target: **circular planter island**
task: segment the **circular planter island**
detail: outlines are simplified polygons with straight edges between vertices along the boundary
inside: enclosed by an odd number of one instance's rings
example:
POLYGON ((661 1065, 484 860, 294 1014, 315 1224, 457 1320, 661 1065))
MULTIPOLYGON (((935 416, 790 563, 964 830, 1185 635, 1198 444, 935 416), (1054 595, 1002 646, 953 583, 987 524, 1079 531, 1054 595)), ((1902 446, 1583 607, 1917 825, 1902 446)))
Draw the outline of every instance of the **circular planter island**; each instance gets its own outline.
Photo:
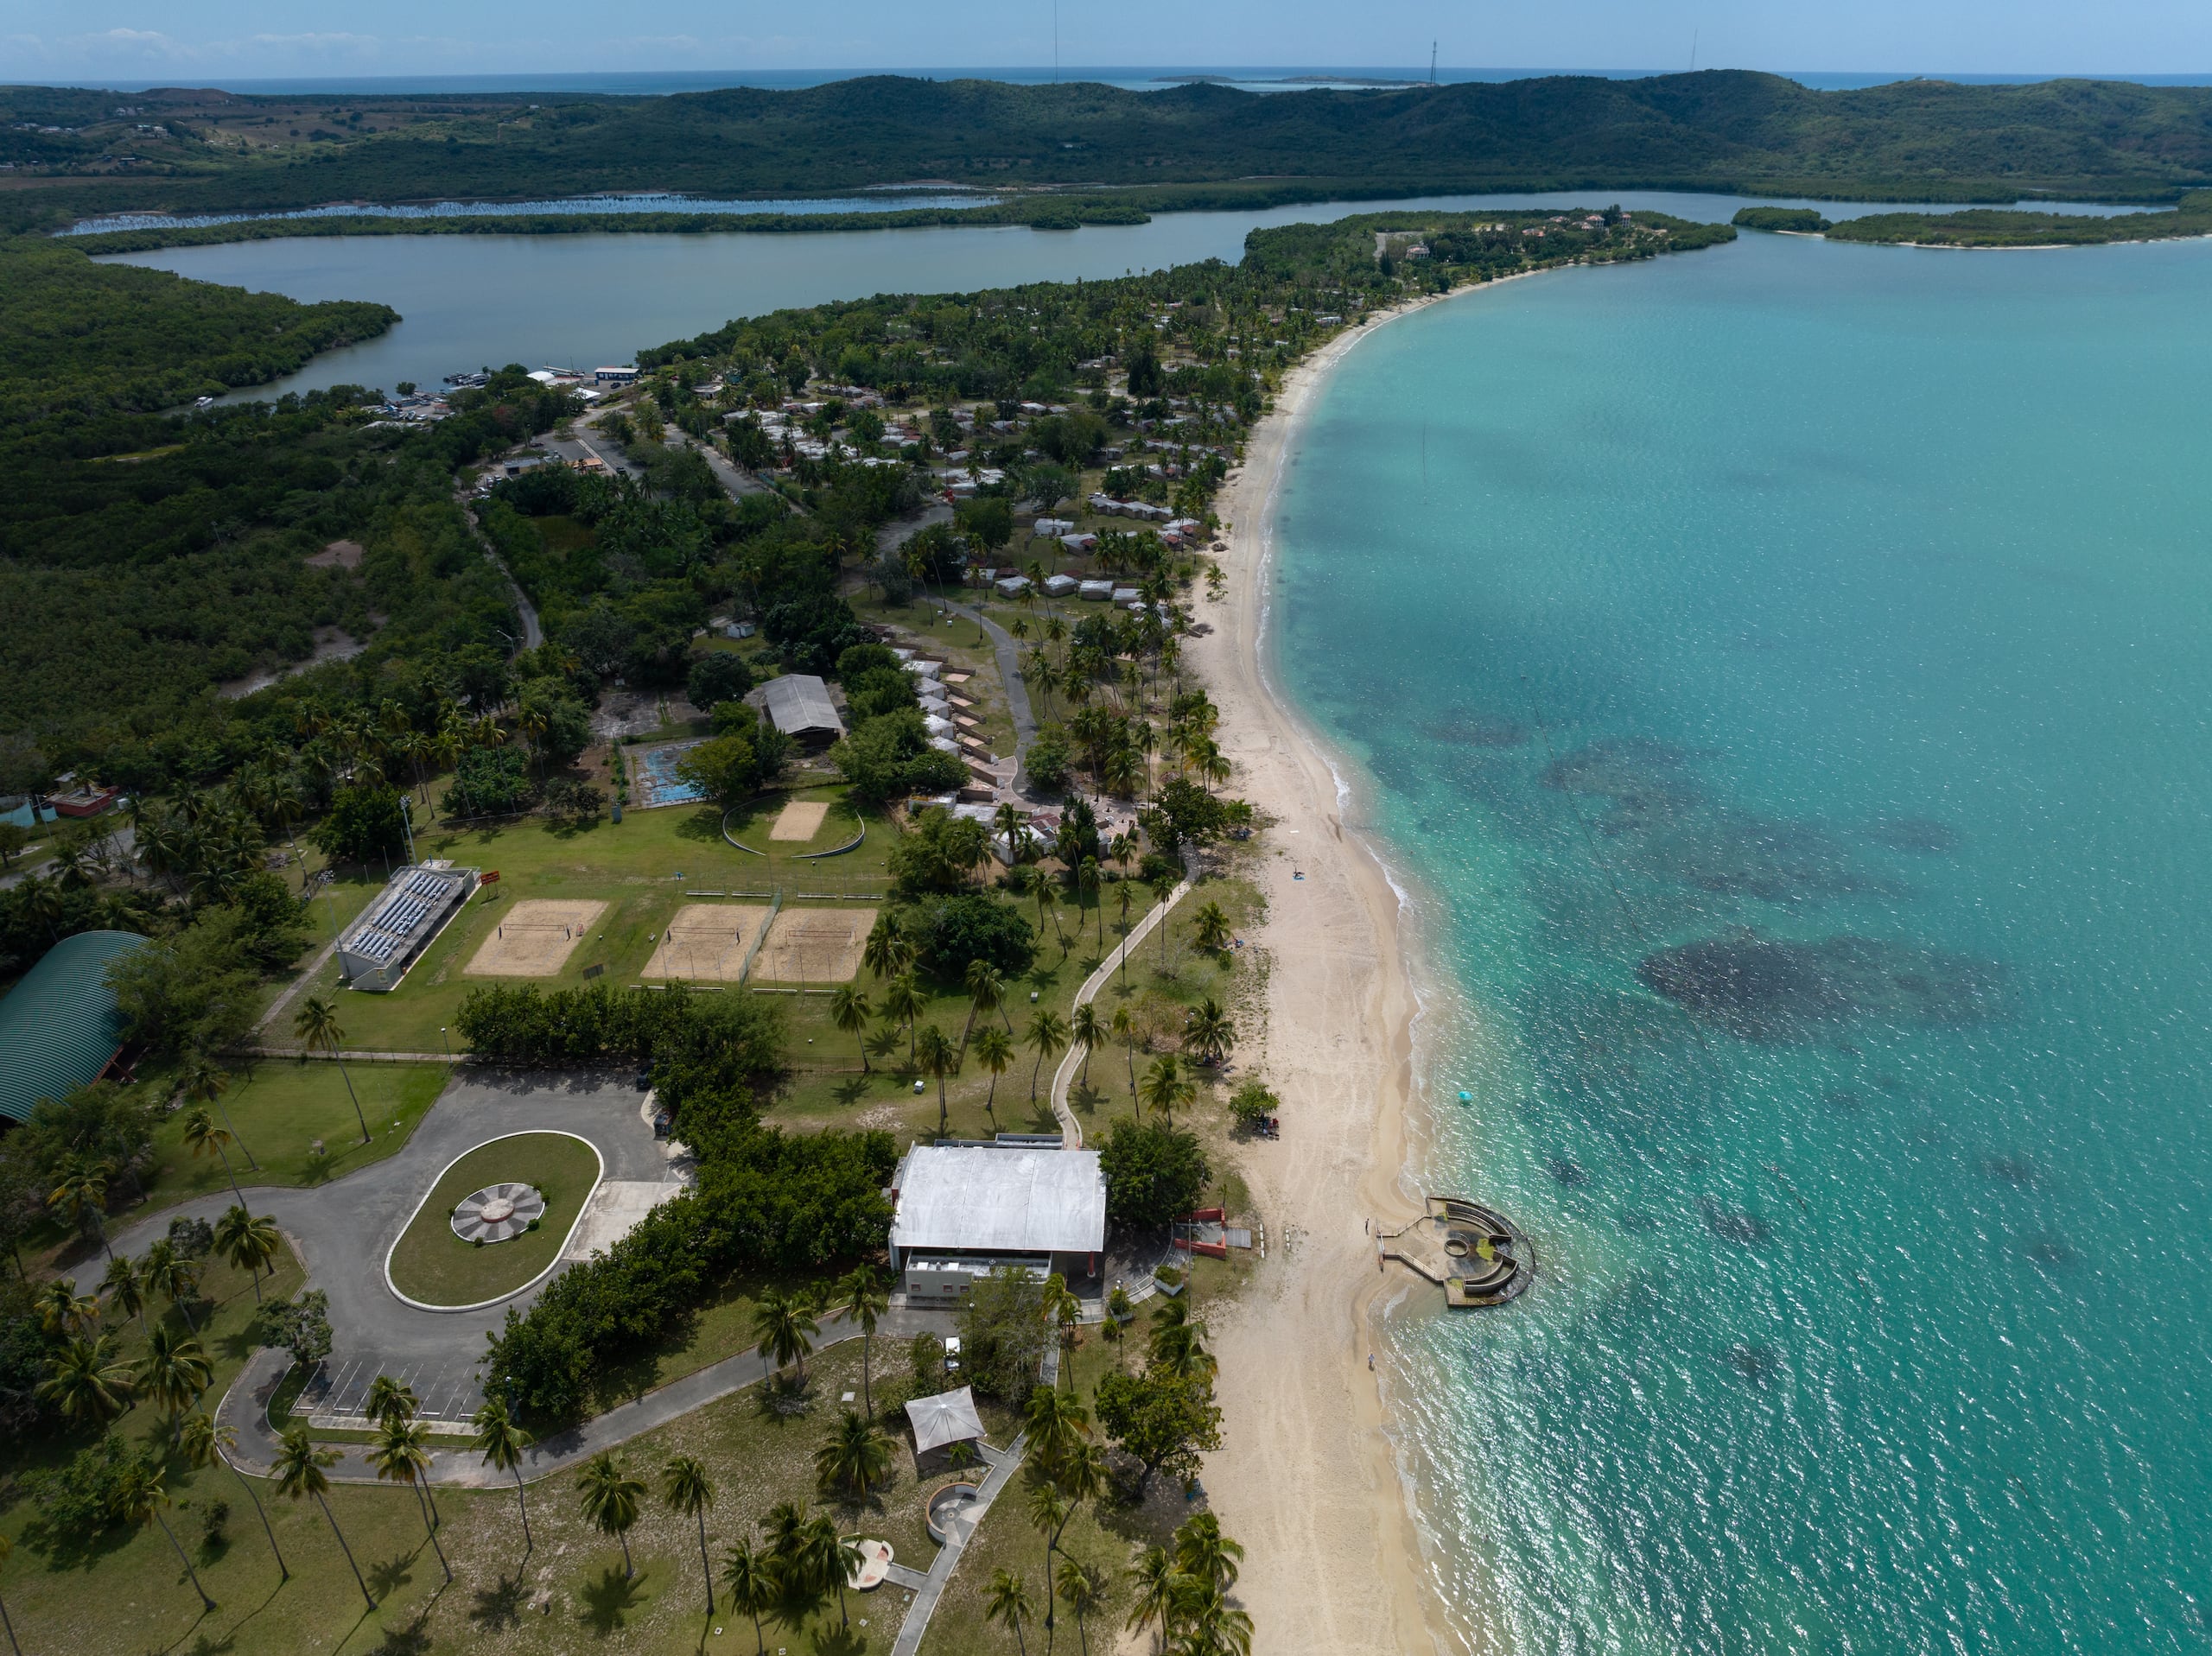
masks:
POLYGON ((602 1175, 599 1152, 583 1139, 558 1132, 531 1132, 495 1139, 467 1152, 443 1169, 391 1247, 385 1263, 387 1284, 399 1298, 428 1310, 478 1309, 520 1292, 551 1269, 602 1175))

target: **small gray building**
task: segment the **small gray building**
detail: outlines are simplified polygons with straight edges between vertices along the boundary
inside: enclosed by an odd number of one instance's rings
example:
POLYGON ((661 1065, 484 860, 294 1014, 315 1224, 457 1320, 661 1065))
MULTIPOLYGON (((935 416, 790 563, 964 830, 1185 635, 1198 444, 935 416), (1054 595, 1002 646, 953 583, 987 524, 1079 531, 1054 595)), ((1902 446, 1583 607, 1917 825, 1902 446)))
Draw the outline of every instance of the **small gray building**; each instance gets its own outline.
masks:
POLYGON ((995 1268, 1020 1268, 1039 1277, 1055 1271, 1073 1280, 1096 1275, 1105 1246, 1106 1189, 1098 1152, 1024 1144, 915 1145, 894 1174, 891 1260, 912 1304, 949 1304, 963 1298, 975 1280, 995 1268))
POLYGON ((845 729, 823 679, 811 675, 786 674, 766 682, 743 698, 749 705, 765 712, 777 730, 808 746, 824 746, 842 737, 845 729))
POLYGON ((392 877, 383 896, 370 904, 341 936, 336 951, 341 977, 352 989, 381 993, 395 987, 411 965, 477 888, 477 870, 434 862, 401 867, 392 877))

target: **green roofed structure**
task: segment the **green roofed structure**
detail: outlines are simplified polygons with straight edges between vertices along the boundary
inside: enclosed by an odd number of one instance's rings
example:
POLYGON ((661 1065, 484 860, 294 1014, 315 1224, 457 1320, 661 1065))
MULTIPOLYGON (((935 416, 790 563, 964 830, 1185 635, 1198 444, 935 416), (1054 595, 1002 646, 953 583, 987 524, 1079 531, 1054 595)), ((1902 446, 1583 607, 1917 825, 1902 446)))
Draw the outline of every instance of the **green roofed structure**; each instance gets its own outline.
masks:
POLYGON ((95 930, 68 936, 48 951, 0 1002, 0 1117, 22 1123, 39 1101, 61 1098, 71 1090, 100 1077, 124 1043, 124 1026, 116 996, 105 980, 109 963, 149 941, 137 933, 95 930))

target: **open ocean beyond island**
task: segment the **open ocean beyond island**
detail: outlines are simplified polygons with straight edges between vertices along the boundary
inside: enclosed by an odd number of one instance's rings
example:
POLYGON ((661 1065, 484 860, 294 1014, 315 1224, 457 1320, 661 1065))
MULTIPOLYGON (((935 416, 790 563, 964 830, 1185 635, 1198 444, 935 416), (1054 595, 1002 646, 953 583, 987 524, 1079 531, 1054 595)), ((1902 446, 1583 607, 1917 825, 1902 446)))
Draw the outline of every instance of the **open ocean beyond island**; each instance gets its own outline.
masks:
POLYGON ((1357 771, 1354 807, 1408 886, 1438 986, 1421 1031, 1429 1134, 1418 1176, 1504 1208, 1536 1239, 1536 1289, 1507 1310, 1446 1314, 1424 1286, 1393 1314, 1390 1402, 1444 1593, 1462 1627, 1529 1652, 2177 1652, 2206 1647, 2212 1473, 2203 1393, 2212 1366, 2205 1081, 2212 1052, 2212 244, 2000 255, 1862 248, 1754 236, 1711 253, 1512 282, 1395 322, 1352 352, 1316 397, 1279 501, 1273 671, 1357 771))

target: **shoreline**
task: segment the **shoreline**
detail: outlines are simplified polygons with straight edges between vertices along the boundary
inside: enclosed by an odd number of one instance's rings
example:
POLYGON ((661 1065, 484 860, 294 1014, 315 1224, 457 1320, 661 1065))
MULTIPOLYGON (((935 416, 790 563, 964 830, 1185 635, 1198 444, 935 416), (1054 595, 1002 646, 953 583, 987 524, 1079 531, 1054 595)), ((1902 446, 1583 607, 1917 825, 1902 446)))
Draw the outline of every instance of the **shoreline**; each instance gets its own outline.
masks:
POLYGON ((1412 312, 1483 288, 1409 300, 1334 338, 1290 372, 1222 496, 1228 596, 1205 611, 1217 630, 1185 650, 1222 711, 1217 738, 1238 769, 1242 793, 1274 820, 1256 879, 1269 904, 1257 940, 1271 961, 1266 1051, 1247 1063, 1262 1068, 1285 1099, 1285 1136, 1254 1144, 1241 1166, 1256 1203, 1284 1240, 1287 1272, 1260 1284, 1225 1310, 1215 1335, 1224 1372, 1269 1377, 1223 1396, 1224 1450, 1209 1459, 1205 1480, 1213 1507, 1249 1548, 1240 1595, 1255 1620, 1255 1650, 1328 1649, 1389 1655, 1459 1647, 1428 1574, 1418 1513, 1372 1355, 1382 1317, 1416 1285, 1377 1270, 1368 1219, 1400 1224, 1419 1215, 1419 1198, 1407 1182, 1416 1025, 1424 1009, 1413 965, 1409 895, 1369 840, 1343 822, 1351 785, 1320 738, 1274 682, 1269 658, 1274 509, 1292 442, 1317 389, 1346 354, 1374 331, 1412 312))

